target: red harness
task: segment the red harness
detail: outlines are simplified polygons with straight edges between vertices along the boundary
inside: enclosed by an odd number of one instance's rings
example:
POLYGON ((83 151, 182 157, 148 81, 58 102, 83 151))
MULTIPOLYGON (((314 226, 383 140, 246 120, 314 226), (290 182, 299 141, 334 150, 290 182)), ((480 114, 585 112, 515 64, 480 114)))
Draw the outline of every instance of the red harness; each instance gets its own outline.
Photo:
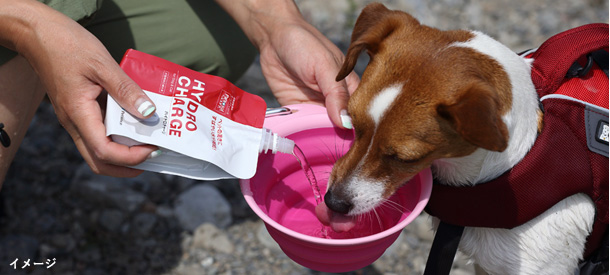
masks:
MULTIPOLYGON (((563 33, 550 39, 533 54, 534 62, 531 73, 544 109, 543 128, 531 150, 521 162, 497 179, 471 187, 455 187, 435 183, 426 211, 446 223, 463 226, 499 228, 511 228, 521 225, 544 212, 563 199, 578 193, 587 194, 596 205, 596 214, 592 232, 587 241, 585 257, 596 249, 608 227, 608 202, 609 165, 607 153, 608 143, 599 137, 604 135, 604 121, 607 129, 608 121, 608 76, 595 64, 584 76, 565 79, 566 71, 544 67, 550 51, 554 59, 562 58, 562 53, 552 51, 544 46, 550 41, 565 48, 575 44, 566 39, 582 40, 586 38, 563 35, 563 33), (560 75, 559 81, 549 81, 551 73, 560 75), (597 152, 605 146, 606 156, 597 152)), ((592 24, 580 28, 594 25, 605 34, 605 45, 595 46, 591 51, 601 49, 605 51, 605 58, 607 63, 608 41, 608 24, 592 24)), ((587 58, 583 57, 581 61, 586 64, 587 58)), ((574 61, 567 58, 563 63, 574 61)), ((566 50, 579 50, 571 48, 566 50)))

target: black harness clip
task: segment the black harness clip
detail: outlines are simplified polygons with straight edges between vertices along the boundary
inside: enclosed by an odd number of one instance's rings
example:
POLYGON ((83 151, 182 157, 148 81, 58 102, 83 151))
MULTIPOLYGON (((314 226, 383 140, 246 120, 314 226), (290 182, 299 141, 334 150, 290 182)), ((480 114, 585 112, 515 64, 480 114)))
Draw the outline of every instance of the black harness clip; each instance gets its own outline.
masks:
POLYGON ((4 131, 4 124, 2 123, 0 123, 0 143, 5 147, 9 147, 11 143, 10 137, 6 131, 4 131))

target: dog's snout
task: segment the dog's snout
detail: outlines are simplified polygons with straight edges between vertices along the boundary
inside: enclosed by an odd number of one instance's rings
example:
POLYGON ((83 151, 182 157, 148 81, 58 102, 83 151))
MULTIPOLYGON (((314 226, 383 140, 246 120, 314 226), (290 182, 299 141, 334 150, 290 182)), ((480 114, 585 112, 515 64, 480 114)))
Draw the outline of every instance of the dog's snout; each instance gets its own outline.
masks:
POLYGON ((341 214, 346 214, 353 208, 353 204, 347 200, 341 198, 337 196, 333 195, 334 194, 330 191, 326 193, 324 197, 324 201, 327 207, 333 211, 334 211, 341 214))

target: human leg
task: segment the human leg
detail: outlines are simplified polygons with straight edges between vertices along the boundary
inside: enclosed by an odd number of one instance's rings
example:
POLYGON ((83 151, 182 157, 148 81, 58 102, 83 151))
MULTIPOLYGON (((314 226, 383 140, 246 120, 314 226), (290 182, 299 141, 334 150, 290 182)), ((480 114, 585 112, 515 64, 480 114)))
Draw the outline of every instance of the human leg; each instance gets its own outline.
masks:
POLYGON ((4 129, 8 134, 11 140, 11 145, 7 148, 0 146, 0 189, 12 161, 24 137, 30 123, 37 109, 45 94, 45 90, 36 74, 25 58, 21 56, 17 56, 0 66, 0 123, 4 123, 4 129))
POLYGON ((118 62, 127 49, 132 48, 163 58, 197 71, 223 77, 231 81, 236 81, 252 63, 256 54, 256 50, 238 26, 228 14, 213 1, 200 1, 178 0, 174 1, 158 0, 150 0, 143 4, 138 0, 105 0, 92 21, 84 26, 90 31, 102 42, 118 62))

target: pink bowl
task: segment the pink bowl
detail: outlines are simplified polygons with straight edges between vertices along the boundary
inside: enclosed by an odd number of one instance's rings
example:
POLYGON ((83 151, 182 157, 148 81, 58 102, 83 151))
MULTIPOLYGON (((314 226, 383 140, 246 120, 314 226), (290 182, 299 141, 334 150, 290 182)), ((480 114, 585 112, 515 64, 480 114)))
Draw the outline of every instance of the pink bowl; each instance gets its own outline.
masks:
MULTIPOLYGON (((329 233, 332 239, 323 238, 321 234, 321 226, 314 213, 316 203, 312 190, 299 164, 294 156, 286 154, 262 154, 259 159, 257 172, 253 178, 240 181, 241 189, 246 201, 253 210, 264 222, 268 231, 287 256, 296 262, 308 268, 324 272, 349 272, 366 266, 376 261, 396 239, 404 228, 421 213, 428 201, 432 185, 432 177, 429 169, 422 171, 395 193, 390 199, 401 205, 399 211, 395 207, 377 208, 379 218, 372 215, 364 216, 372 219, 359 220, 359 224, 367 226, 365 231, 352 230, 346 234, 329 233)), ((316 176, 322 195, 325 193, 327 181, 334 162, 348 150, 353 139, 353 132, 333 127, 325 108, 314 105, 299 104, 286 106, 291 113, 266 118, 264 127, 282 136, 292 139, 303 151, 316 176)))

